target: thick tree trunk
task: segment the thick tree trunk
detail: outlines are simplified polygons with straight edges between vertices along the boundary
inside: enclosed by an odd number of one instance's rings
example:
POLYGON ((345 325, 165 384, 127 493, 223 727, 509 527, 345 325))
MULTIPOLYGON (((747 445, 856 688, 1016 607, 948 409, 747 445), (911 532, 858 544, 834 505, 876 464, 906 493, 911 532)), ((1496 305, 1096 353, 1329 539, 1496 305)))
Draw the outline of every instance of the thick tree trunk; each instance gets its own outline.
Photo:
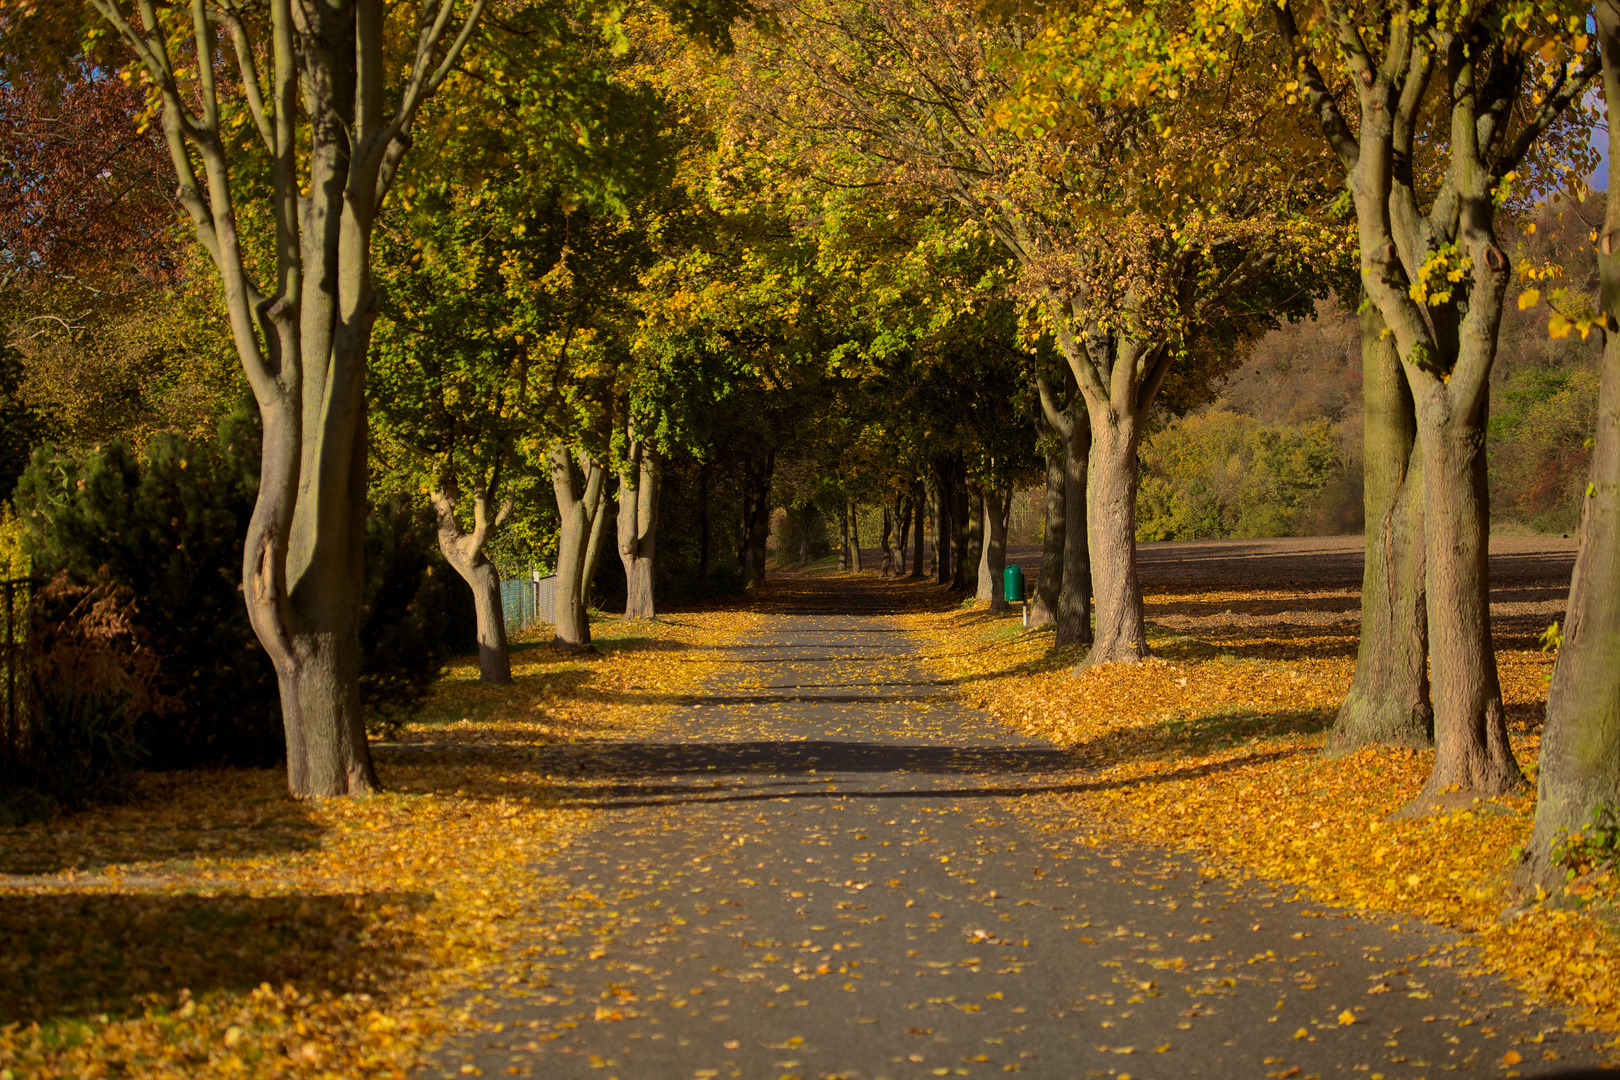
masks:
POLYGON ((1363 303, 1360 329, 1363 366, 1365 449, 1364 456, 1365 560, 1361 602, 1361 632, 1354 680, 1327 740, 1326 753, 1337 756, 1367 745, 1427 746, 1433 743, 1433 711, 1429 700, 1423 485, 1414 403, 1394 343, 1375 304, 1363 303))
MULTIPOLYGON (((1087 486, 1092 434, 1082 401, 1077 394, 1067 411, 1064 439, 1064 493, 1063 566, 1054 646, 1061 647, 1090 643, 1093 639, 1091 611, 1092 581, 1090 546, 1088 542, 1087 486)), ((1132 563, 1134 567, 1134 491, 1131 499, 1132 563)), ((1130 580, 1135 581, 1133 568, 1130 580)), ((1132 454, 1133 478, 1135 466, 1132 454)))
POLYGON ((967 482, 962 486, 967 502, 965 518, 967 523, 963 564, 964 588, 982 599, 981 577, 984 549, 984 537, 987 527, 985 520, 984 490, 980 483, 967 482))
POLYGON ((1045 508, 1042 565, 1030 601, 1029 616, 1031 628, 1043 627, 1056 621, 1062 585, 1065 559, 1066 520, 1065 501, 1065 463, 1063 455, 1049 454, 1046 458, 1045 508))
POLYGON ((661 478, 656 451, 643 441, 631 438, 625 468, 621 473, 617 537, 618 551, 626 574, 627 598, 624 617, 628 619, 651 618, 655 616, 655 544, 661 478))
POLYGON ((249 617, 277 672, 287 749, 289 791, 298 796, 326 797, 374 792, 378 784, 369 753, 358 689, 360 612, 364 538, 366 455, 362 412, 343 449, 341 470, 317 457, 308 467, 335 481, 321 493, 333 502, 320 518, 299 505, 299 480, 305 448, 298 438, 294 407, 285 399, 261 402, 260 409, 264 424, 260 489, 244 546, 243 583, 249 617))
POLYGON ((577 652, 590 648, 590 629, 585 601, 586 577, 591 537, 604 517, 602 487, 606 470, 582 450, 579 454, 560 442, 551 449, 549 456, 554 491, 561 523, 558 545, 554 605, 554 647, 577 652))
POLYGON ((951 581, 951 539, 953 532, 951 518, 949 487, 940 470, 936 467, 933 474, 930 494, 933 504, 936 529, 933 545, 934 563, 933 571, 936 583, 947 584, 951 581))
POLYGON ((487 544, 510 515, 512 505, 509 499, 492 516, 489 496, 485 490, 474 491, 474 527, 470 533, 463 531, 455 515, 458 494, 453 487, 446 485, 431 493, 430 500, 435 512, 439 547, 446 560, 468 585, 474 598, 481 681, 497 685, 510 685, 511 675, 498 571, 485 555, 487 544))
POLYGON ((1134 530, 1137 480, 1137 451, 1140 429, 1138 416, 1117 413, 1104 402, 1087 404, 1092 435, 1087 474, 1088 513, 1087 528, 1096 605, 1095 644, 1081 666, 1115 662, 1137 662, 1148 655, 1141 590, 1136 567, 1134 530))
POLYGON ((1598 246, 1602 305, 1606 328, 1594 450, 1584 504, 1581 543, 1570 590, 1563 633, 1548 696, 1539 763, 1538 796, 1534 828, 1518 880, 1551 888, 1564 882, 1565 869, 1554 857, 1554 847, 1593 825, 1615 826, 1615 815, 1620 812, 1620 317, 1620 119, 1620 7, 1612 0, 1599 0, 1595 7, 1608 113, 1608 202, 1603 234, 1598 246))
POLYGON ((1488 501, 1485 464, 1485 397, 1472 415, 1448 416, 1443 383, 1440 392, 1417 402, 1425 501, 1425 529, 1427 536, 1427 594, 1436 751, 1435 768, 1409 810, 1419 814, 1435 806, 1465 805, 1475 797, 1488 797, 1514 790, 1525 782, 1510 748, 1490 628, 1488 581, 1488 501))
POLYGON ((855 499, 851 498, 847 501, 846 510, 848 525, 850 548, 850 569, 857 572, 863 570, 858 517, 858 505, 855 499))
POLYGON ((984 516, 988 527, 981 568, 980 597, 988 599, 991 613, 1000 614, 1008 609, 1004 588, 1006 561, 1006 544, 1012 497, 1012 491, 1002 492, 987 488, 984 492, 984 516))
POLYGON ((922 481, 916 481, 913 486, 912 502, 914 511, 914 530, 912 544, 912 564, 910 576, 921 579, 927 573, 925 568, 927 505, 927 495, 922 481))

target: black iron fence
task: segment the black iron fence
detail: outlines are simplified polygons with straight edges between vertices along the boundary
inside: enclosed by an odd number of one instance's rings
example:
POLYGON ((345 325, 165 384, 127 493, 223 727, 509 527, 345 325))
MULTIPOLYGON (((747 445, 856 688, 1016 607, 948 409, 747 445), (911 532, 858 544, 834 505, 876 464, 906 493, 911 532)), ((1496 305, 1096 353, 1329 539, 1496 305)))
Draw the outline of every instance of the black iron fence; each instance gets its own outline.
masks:
POLYGON ((14 763, 18 755, 26 721, 25 701, 29 684, 26 649, 28 644, 31 605, 41 583, 37 578, 0 579, 0 650, 0 693, 3 697, 3 708, 0 713, 4 726, 0 734, 0 769, 14 763))

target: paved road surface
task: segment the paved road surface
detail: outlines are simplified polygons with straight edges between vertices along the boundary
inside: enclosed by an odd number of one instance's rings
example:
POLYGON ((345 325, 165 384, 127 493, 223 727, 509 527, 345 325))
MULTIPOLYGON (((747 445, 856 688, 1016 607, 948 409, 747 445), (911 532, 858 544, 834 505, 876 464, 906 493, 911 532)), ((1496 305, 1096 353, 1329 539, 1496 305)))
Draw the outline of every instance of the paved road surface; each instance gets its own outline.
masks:
POLYGON ((1447 935, 1414 924, 1397 929, 1291 900, 1285 892, 1202 875, 1195 864, 1150 851, 1091 845, 1054 794, 1088 782, 1060 750, 1027 739, 952 701, 916 660, 916 646, 859 586, 804 583, 809 603, 785 610, 735 648, 700 700, 680 709, 662 742, 556 749, 547 769, 613 777, 593 832, 566 852, 563 867, 577 910, 573 927, 538 941, 511 969, 514 983, 483 1008, 501 1032, 453 1041, 426 1075, 530 1075, 554 1078, 908 1078, 1018 1074, 1044 1078, 1304 1077, 1579 1076, 1597 1057, 1549 1011, 1523 1007, 1509 987, 1466 976, 1447 935), (1524 1060, 1505 1069, 1508 1050, 1524 1060))

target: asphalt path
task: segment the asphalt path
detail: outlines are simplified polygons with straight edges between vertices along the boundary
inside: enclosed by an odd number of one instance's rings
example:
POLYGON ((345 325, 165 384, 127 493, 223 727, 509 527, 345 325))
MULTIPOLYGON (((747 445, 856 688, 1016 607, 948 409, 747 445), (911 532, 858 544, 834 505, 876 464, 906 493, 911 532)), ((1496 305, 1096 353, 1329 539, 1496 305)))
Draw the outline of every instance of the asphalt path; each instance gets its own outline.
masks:
POLYGON ((537 938, 470 1003, 485 1029, 446 1044, 424 1076, 529 1075, 556 1078, 907 1078, 1017 1074, 1042 1078, 1304 1077, 1585 1076, 1600 1059, 1591 1037, 1566 1033, 1558 1011, 1535 1007, 1495 978, 1469 976, 1470 958, 1451 935, 1416 923, 1393 925, 1296 899, 1291 890, 1227 877, 1172 854, 1097 841, 1061 797, 1092 782, 1061 750, 1025 737, 952 700, 875 593, 847 585, 810 588, 812 603, 786 606, 727 652, 726 663, 653 740, 553 748, 548 771, 592 777, 593 830, 536 874, 562 877, 567 920, 536 914, 537 938))

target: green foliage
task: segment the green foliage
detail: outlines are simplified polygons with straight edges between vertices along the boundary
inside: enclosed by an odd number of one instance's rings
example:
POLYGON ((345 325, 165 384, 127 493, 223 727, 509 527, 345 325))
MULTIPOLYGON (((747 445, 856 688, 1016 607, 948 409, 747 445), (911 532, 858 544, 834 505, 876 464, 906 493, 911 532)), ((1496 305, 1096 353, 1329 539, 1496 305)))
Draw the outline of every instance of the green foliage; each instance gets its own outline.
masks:
POLYGON ((1620 854, 1620 815, 1612 802, 1605 800, 1590 809, 1587 821, 1580 829, 1562 836, 1553 844, 1550 854, 1552 862, 1564 868, 1567 880, 1572 881, 1585 875, 1615 872, 1617 858, 1620 854))
POLYGON ((1585 366, 1533 363, 1515 367, 1500 385, 1488 429, 1489 472, 1493 517, 1517 520, 1539 532, 1569 533, 1578 529, 1591 452, 1590 441, 1596 430, 1599 381, 1597 372, 1585 366))
POLYGON ((256 418, 244 409, 230 415, 212 440, 160 434, 139 452, 120 439, 86 451, 67 451, 48 445, 37 451, 18 489, 17 502, 36 572, 49 576, 64 572, 78 581, 94 581, 103 568, 136 597, 138 623, 149 632, 163 662, 162 685, 182 706, 175 715, 137 717, 141 739, 154 765, 173 766, 220 760, 250 765, 274 761, 281 751, 282 732, 274 673, 248 623, 240 591, 241 551, 258 484, 258 435, 256 418))
MULTIPOLYGON (((222 422, 216 440, 157 435, 139 453, 121 440, 78 453, 47 446, 38 450, 18 490, 18 510, 36 572, 93 582, 103 570, 135 597, 134 619, 162 661, 157 685, 178 707, 165 715, 149 712, 133 717, 139 741, 152 765, 171 767, 218 761, 246 764, 272 763, 285 751, 275 672, 250 626, 240 591, 242 546, 257 494, 259 441, 256 413, 245 407, 222 422)), ((438 566, 430 522, 390 509, 373 516, 367 534, 368 574, 362 640, 362 695, 378 714, 395 714, 421 700, 423 682, 437 672, 451 642, 446 575, 438 566)))
POLYGON ((1301 424, 1265 424, 1242 414, 1216 410, 1177 420, 1156 434, 1142 450, 1137 516, 1138 540, 1202 539, 1220 537, 1267 537, 1292 535, 1313 498, 1324 491, 1343 467, 1329 424, 1321 419, 1301 424))

